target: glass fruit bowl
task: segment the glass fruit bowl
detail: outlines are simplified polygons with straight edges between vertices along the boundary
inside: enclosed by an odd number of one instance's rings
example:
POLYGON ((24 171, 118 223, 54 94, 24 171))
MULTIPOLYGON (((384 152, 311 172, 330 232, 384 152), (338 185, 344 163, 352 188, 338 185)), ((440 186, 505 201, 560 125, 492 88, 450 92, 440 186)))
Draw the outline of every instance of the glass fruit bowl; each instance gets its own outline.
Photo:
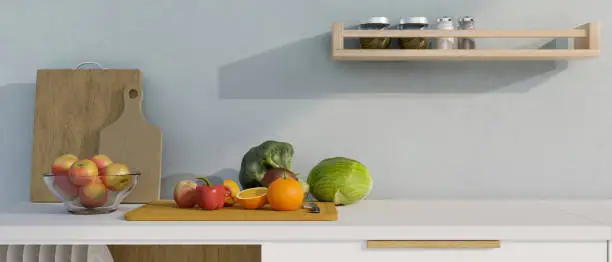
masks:
POLYGON ((116 211, 120 203, 127 197, 137 184, 140 173, 127 174, 123 175, 101 175, 93 177, 74 177, 67 174, 53 174, 49 173, 42 176, 47 186, 56 197, 63 202, 64 206, 70 213, 77 214, 101 214, 110 213, 116 211))

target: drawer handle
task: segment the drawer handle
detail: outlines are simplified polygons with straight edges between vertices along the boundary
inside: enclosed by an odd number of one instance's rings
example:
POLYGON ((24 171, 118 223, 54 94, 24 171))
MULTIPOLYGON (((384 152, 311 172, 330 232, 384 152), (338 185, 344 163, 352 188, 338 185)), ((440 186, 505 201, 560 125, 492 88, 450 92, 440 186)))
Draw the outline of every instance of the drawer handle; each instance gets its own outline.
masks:
POLYGON ((449 249, 474 248, 500 248, 500 241, 496 240, 427 240, 367 240, 367 248, 426 248, 449 249))

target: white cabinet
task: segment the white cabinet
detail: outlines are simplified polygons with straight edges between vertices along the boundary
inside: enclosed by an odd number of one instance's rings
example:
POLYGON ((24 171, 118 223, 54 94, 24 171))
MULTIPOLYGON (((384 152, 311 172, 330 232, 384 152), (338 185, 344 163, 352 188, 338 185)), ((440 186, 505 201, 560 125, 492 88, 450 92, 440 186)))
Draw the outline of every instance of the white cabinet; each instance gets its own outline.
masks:
MULTIPOLYGON (((134 245, 147 245, 172 244, 171 250, 180 245, 198 245, 202 247, 183 260, 176 255, 168 256, 171 262, 190 261, 190 256, 201 257, 200 253, 218 257, 222 254, 226 260, 208 259, 212 261, 259 261, 260 255, 263 262, 385 262, 390 261, 425 262, 608 262, 608 243, 612 238, 612 201, 577 201, 558 203, 524 200, 365 200, 354 205, 338 207, 339 221, 322 222, 222 221, 194 222, 131 222, 123 220, 123 214, 138 205, 122 205, 120 211, 109 214, 93 216, 66 215, 63 205, 27 203, 0 210, 0 262, 10 257, 23 262, 23 245, 57 244, 54 256, 47 254, 38 258, 83 258, 84 254, 73 251, 70 245, 86 245, 94 243, 113 245, 132 245, 124 251, 128 259, 120 261, 151 261, 151 250, 133 251, 134 245), (227 251, 226 245, 257 245, 253 252, 227 251), (377 244, 390 239, 383 248, 367 245, 369 239, 377 244), (475 240, 486 240, 480 247, 474 248, 475 240), (441 240, 451 241, 452 245, 440 246, 441 240), (457 240, 464 244, 457 247, 457 240), (469 242, 469 249, 462 245, 469 242), (223 251, 208 251, 212 248, 223 251)), ((156 250, 163 254, 170 252, 165 246, 156 250)))
POLYGON ((363 262, 409 261, 428 262, 545 262, 549 261, 560 262, 607 262, 607 241, 581 242, 536 242, 502 241, 499 248, 366 248, 366 241, 355 241, 353 242, 301 242, 263 243, 262 252, 262 262, 336 262, 340 261, 363 262))

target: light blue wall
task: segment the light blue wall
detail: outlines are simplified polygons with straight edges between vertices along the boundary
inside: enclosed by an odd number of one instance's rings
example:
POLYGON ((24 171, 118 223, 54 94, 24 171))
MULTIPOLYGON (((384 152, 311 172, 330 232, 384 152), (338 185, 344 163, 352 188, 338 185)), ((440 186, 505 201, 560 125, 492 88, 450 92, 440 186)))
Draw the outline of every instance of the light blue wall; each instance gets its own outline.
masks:
MULTIPOLYGON (((610 46, 607 36, 612 28, 611 5, 604 0, 489 0, 371 1, 355 0, 177 1, 143 0, 72 1, 68 0, 38 1, 4 0, 0 2, 0 167, 0 199, 13 201, 28 200, 36 69, 41 68, 66 68, 91 59, 113 68, 140 68, 144 75, 145 114, 151 122, 161 127, 165 135, 163 170, 165 177, 180 174, 219 174, 232 176, 247 148, 269 138, 292 142, 296 149, 294 165, 297 172, 307 173, 314 164, 326 157, 338 155, 359 159, 371 169, 375 182, 372 198, 409 197, 612 197, 612 99, 610 46), (329 31, 334 21, 354 22, 372 15, 384 15, 396 19, 401 15, 452 16, 474 15, 480 28, 569 28, 590 21, 603 22, 602 55, 600 59, 567 63, 529 62, 340 63, 331 61, 329 31)), ((542 44, 537 38, 520 41, 496 40, 481 42, 481 46, 489 48, 517 48, 542 44)))

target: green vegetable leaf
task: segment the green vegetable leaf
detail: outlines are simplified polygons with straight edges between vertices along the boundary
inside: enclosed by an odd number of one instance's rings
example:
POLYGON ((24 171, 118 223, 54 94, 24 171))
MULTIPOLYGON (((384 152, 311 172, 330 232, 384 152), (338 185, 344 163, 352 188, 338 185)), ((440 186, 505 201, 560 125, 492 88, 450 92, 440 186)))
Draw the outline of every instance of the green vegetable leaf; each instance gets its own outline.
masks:
POLYGON ((310 187, 310 193, 319 201, 336 203, 338 205, 347 205, 352 204, 367 197, 370 193, 373 187, 373 182, 368 170, 365 166, 356 160, 340 157, 336 157, 326 159, 318 163, 311 171, 308 177, 308 183, 310 187))

